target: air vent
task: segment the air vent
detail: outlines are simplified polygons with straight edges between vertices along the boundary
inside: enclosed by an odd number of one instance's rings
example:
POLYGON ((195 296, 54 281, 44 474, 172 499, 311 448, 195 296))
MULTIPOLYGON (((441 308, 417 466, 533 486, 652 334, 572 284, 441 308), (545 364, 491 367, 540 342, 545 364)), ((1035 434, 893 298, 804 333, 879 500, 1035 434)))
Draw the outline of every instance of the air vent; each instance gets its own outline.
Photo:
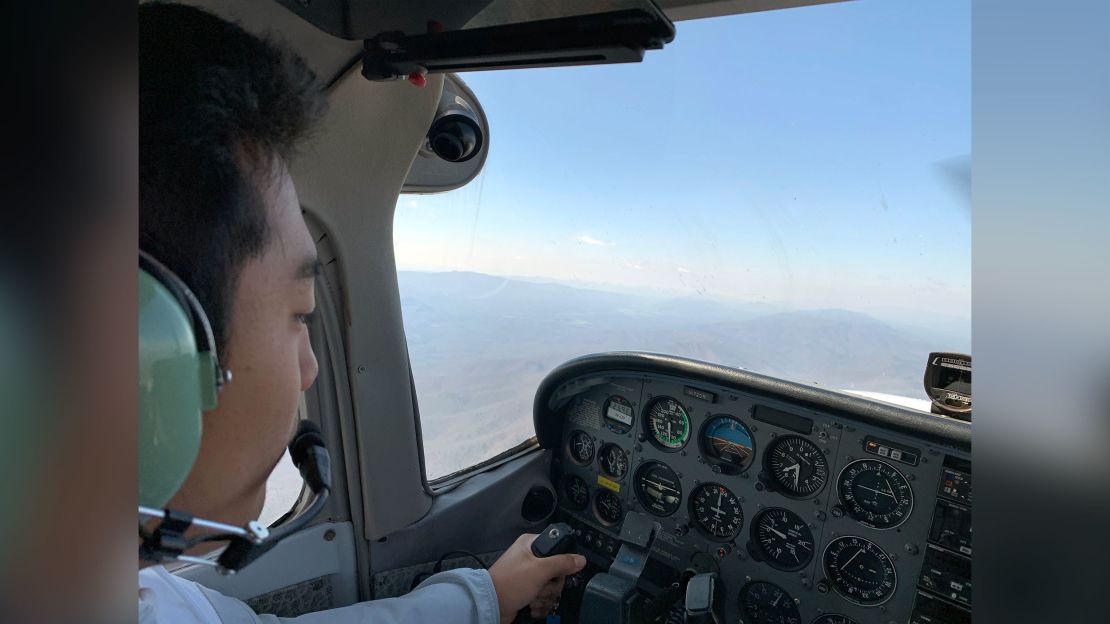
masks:
POLYGON ((537 484, 531 488, 525 497, 521 509, 521 516, 530 524, 538 524, 544 522, 554 513, 556 505, 556 498, 554 492, 549 488, 537 484))

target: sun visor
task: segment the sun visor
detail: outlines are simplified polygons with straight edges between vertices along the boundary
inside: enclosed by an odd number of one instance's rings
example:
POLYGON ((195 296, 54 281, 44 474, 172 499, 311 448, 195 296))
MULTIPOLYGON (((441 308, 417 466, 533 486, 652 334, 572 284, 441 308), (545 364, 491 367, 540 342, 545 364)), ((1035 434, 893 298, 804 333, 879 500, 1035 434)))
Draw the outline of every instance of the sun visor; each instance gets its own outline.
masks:
POLYGON ((324 31, 344 39, 364 41, 362 75, 371 80, 418 79, 426 74, 483 70, 599 64, 642 61, 645 50, 660 49, 674 39, 674 26, 653 0, 548 0, 540 3, 515 0, 316 0, 308 4, 299 0, 278 0, 281 4, 324 31))

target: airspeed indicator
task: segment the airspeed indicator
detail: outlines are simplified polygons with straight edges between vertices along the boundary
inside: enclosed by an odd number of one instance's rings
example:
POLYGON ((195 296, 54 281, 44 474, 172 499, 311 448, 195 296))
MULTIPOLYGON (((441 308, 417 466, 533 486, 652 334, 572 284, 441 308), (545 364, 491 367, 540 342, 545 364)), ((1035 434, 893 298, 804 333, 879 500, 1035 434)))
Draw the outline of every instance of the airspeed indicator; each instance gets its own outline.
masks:
POLYGON ((690 431, 690 418, 685 408, 675 399, 663 396, 655 399, 649 406, 647 412, 646 424, 653 443, 659 448, 666 451, 675 451, 684 447, 689 439, 690 431))

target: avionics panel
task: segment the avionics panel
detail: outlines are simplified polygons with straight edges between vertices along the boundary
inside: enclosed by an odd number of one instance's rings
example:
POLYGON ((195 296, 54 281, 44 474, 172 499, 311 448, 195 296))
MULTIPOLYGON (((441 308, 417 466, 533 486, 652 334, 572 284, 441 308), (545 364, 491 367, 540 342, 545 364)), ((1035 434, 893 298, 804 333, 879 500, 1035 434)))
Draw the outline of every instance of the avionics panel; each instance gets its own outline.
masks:
POLYGON ((606 568, 616 552, 622 519, 629 511, 647 514, 660 526, 652 554, 657 600, 676 600, 666 589, 694 572, 719 571, 725 622, 942 622, 971 616, 970 427, 965 423, 738 371, 659 356, 626 355, 558 369, 543 385, 537 399, 537 430, 543 445, 556 450, 552 477, 562 484, 559 515, 585 531, 581 546, 595 570, 606 568), (606 409, 617 396, 632 409, 614 425, 606 409), (597 452, 590 462, 579 449, 587 438, 597 452))

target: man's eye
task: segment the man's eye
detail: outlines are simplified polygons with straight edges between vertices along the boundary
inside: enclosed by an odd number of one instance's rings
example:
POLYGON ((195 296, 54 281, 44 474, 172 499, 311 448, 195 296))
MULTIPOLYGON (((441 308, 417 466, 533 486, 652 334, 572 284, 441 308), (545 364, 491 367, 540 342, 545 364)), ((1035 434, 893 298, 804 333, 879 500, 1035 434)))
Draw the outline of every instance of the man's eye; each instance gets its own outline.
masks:
POLYGON ((313 320, 316 316, 316 309, 311 312, 306 314, 299 314, 295 315, 297 321, 301 323, 306 325, 313 320))

